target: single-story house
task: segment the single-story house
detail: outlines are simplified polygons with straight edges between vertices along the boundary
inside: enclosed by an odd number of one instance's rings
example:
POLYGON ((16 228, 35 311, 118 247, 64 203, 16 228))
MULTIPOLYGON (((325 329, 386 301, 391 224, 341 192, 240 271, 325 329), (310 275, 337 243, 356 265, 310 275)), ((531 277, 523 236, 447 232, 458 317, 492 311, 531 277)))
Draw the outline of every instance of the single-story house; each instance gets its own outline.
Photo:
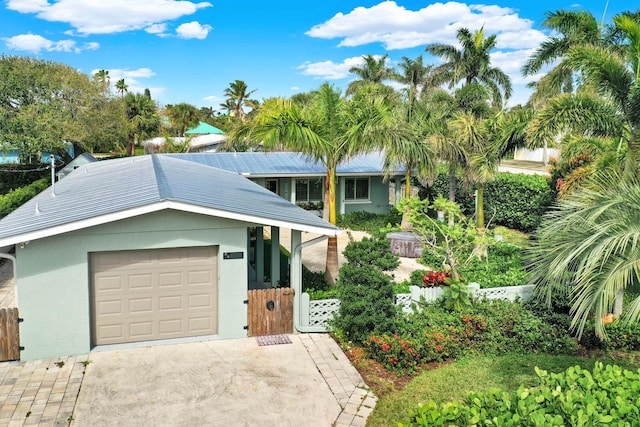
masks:
MULTIPOLYGON (((324 201, 324 195, 326 176, 326 168, 320 163, 298 152, 219 152, 217 153, 191 153, 169 154, 169 156, 234 172, 246 177, 295 204, 304 205, 317 204, 324 201)), ((337 167, 337 192, 336 197, 338 214, 344 214, 361 211, 386 214, 401 198, 401 190, 404 168, 400 167, 389 173, 391 179, 385 180, 384 159, 382 152, 372 152, 352 157, 337 167), (389 187, 393 182, 393 190, 389 187)))
MULTIPOLYGON (((227 136, 224 131, 216 127, 200 121, 197 127, 187 130, 184 137, 177 137, 173 138, 175 143, 183 143, 189 138, 189 152, 214 152, 227 140, 227 136)), ((162 152, 162 148, 166 142, 166 137, 156 137, 141 142, 145 149, 145 153, 150 154, 158 152, 162 152)))
MULTIPOLYGON (((248 310, 246 303, 250 282, 251 263, 261 263, 250 250, 253 245, 259 253, 261 236, 264 225, 272 228, 273 250, 279 251, 278 231, 280 227, 291 229, 290 283, 295 292, 293 316, 296 329, 305 330, 298 324, 301 289, 301 231, 328 236, 338 235, 339 229, 239 174, 169 155, 147 155, 84 164, 0 221, 0 247, 14 246, 16 255, 2 254, 15 262, 16 299, 23 321, 20 325, 22 360, 84 354, 93 348, 147 343, 158 340, 223 339, 247 336, 248 310)), ((274 284, 280 272, 275 263, 272 267, 274 284)))
POLYGON ((98 161, 92 154, 86 152, 81 154, 76 157, 61 169, 57 171, 55 175, 58 180, 63 178, 74 170, 84 165, 98 161))

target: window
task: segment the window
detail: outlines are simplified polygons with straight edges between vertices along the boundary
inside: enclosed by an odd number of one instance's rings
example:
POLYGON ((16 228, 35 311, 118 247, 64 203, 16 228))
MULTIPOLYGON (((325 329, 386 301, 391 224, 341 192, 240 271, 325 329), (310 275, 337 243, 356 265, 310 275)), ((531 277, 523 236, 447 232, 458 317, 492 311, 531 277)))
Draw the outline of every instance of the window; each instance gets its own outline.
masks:
POLYGON ((369 200, 369 178, 347 178, 345 181, 345 200, 369 200))
POLYGON ((296 202, 303 202, 301 203, 316 201, 322 201, 324 192, 323 179, 321 178, 315 178, 313 179, 300 179, 296 180, 296 202))
POLYGON ((279 194, 278 191, 278 180, 276 179, 267 179, 265 182, 265 188, 273 192, 274 193, 279 194))

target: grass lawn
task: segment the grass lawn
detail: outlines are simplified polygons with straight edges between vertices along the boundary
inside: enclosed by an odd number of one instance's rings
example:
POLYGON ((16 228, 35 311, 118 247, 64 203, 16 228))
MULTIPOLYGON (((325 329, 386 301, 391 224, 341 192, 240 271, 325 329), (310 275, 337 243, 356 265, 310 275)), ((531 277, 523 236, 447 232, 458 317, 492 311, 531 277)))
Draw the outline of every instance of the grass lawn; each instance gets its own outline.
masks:
POLYGON ((507 228, 503 226, 496 226, 494 230, 494 235, 500 235, 503 237, 503 241, 520 247, 525 248, 529 245, 529 234, 521 232, 517 230, 507 228))
POLYGON ((598 359, 604 363, 615 363, 627 369, 636 369, 640 365, 632 359, 612 359, 607 357, 589 358, 574 356, 552 356, 539 354, 517 355, 513 354, 500 357, 483 357, 463 359, 436 369, 424 371, 407 384, 402 390, 389 393, 379 399, 375 409, 368 420, 367 426, 394 426, 407 418, 409 410, 414 409, 419 403, 431 400, 441 402, 464 399, 469 392, 480 391, 493 387, 509 391, 515 390, 521 385, 534 385, 536 377, 533 367, 537 366, 550 372, 561 372, 572 366, 579 365, 590 370, 598 359))

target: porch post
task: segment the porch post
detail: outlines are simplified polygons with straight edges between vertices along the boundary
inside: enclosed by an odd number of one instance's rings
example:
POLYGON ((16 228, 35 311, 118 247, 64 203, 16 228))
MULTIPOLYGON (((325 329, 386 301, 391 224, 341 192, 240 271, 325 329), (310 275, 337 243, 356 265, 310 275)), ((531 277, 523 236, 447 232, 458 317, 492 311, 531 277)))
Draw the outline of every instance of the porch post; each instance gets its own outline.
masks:
POLYGON ((279 227, 271 226, 271 286, 274 288, 278 286, 278 283, 281 277, 280 274, 280 248, 279 227))
POLYGON ((343 177, 336 177, 338 180, 336 201, 340 202, 339 210, 339 214, 344 215, 346 212, 345 202, 346 198, 345 187, 345 183, 346 179, 343 177))
POLYGON ((258 226, 256 229, 256 243, 255 252, 256 274, 256 280, 260 283, 264 282, 265 275, 264 266, 264 231, 262 226, 258 226))
POLYGON ((401 177, 397 176, 395 178, 395 205, 397 205, 400 201, 402 197, 402 188, 401 177))
POLYGON ((290 278, 290 286, 294 291, 293 317, 294 321, 294 329, 299 320, 299 309, 300 311, 299 303, 297 303, 302 295, 302 262, 301 249, 298 248, 301 244, 301 231, 291 229, 291 241, 290 278))
POLYGON ((290 199, 291 203, 296 204, 296 178, 294 177, 291 178, 291 184, 290 182, 291 188, 290 199))

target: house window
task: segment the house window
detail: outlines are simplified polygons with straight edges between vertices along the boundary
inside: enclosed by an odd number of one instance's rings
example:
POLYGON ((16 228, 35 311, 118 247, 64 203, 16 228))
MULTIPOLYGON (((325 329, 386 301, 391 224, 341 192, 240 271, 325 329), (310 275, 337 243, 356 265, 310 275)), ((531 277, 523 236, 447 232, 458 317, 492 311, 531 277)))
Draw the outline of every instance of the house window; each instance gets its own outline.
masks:
POLYGON ((345 178, 345 200, 369 200, 369 178, 345 178))
POLYGON ((265 188, 271 191, 276 194, 280 194, 278 192, 278 180, 276 179, 267 179, 265 182, 265 188))
POLYGON ((315 178, 311 179, 300 179, 296 180, 296 202, 317 202, 323 200, 324 187, 322 178, 315 178))

